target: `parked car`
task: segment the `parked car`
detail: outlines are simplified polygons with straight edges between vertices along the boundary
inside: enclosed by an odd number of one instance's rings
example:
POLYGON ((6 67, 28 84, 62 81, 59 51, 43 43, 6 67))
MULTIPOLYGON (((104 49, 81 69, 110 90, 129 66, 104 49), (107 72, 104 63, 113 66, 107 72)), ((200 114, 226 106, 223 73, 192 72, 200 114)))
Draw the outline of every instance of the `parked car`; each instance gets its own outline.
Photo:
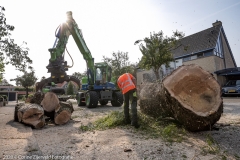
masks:
POLYGON ((240 95, 240 80, 231 80, 227 82, 226 85, 225 84, 222 88, 222 96, 233 95, 240 95))

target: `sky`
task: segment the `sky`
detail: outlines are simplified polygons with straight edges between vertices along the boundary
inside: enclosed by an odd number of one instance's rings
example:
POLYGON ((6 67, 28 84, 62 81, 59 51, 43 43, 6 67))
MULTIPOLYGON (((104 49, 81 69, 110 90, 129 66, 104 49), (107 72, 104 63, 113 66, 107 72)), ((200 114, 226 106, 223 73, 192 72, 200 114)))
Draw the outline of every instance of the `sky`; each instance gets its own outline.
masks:
MULTIPOLYGON (((4 13, 7 20, 7 24, 13 25, 15 29, 12 33, 12 37, 20 46, 24 40, 29 48, 29 57, 33 60, 32 64, 39 82, 42 76, 50 77, 50 73, 47 73, 46 67, 49 63, 50 55, 48 49, 53 47, 55 39, 55 31, 58 26, 66 20, 66 11, 72 11, 73 17, 82 31, 85 41, 90 51, 96 62, 103 62, 103 56, 111 58, 113 52, 128 52, 130 62, 134 63, 138 62, 142 55, 138 45, 134 45, 135 41, 150 36, 150 33, 162 31, 165 36, 172 36, 173 32, 177 30, 182 32, 187 36, 201 31, 211 27, 213 23, 217 20, 221 21, 233 54, 238 67, 240 67, 240 23, 239 19, 240 13, 240 0, 113 0, 32 0, 0 0, 0 5, 6 9, 4 13)), ((67 48, 74 61, 74 66, 67 71, 68 76, 76 72, 83 73, 86 69, 86 63, 82 55, 72 37, 70 35, 67 48)), ((16 83, 9 80, 17 77, 23 74, 15 70, 13 66, 9 65, 5 67, 4 78, 14 85, 16 83)), ((65 59, 68 62, 68 66, 72 64, 70 57, 66 54, 65 59)))

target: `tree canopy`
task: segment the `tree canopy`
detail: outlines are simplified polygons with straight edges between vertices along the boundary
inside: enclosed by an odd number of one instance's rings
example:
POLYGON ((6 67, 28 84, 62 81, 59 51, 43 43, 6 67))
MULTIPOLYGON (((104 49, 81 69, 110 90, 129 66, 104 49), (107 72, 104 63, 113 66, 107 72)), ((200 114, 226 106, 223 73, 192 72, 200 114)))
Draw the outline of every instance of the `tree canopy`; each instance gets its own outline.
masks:
POLYGON ((131 63, 130 63, 129 59, 128 52, 123 52, 119 51, 117 52, 113 52, 111 58, 104 56, 103 57, 103 61, 107 63, 112 69, 112 78, 115 83, 116 80, 121 74, 126 73, 134 73, 134 70, 137 64, 131 63))
MULTIPOLYGON (((5 63, 6 65, 10 64, 14 66, 18 70, 24 72, 28 66, 29 70, 33 68, 29 65, 33 62, 32 61, 28 56, 28 54, 29 48, 25 47, 28 44, 25 42, 23 42, 23 44, 19 46, 19 45, 15 43, 14 39, 11 38, 11 32, 14 31, 14 26, 7 24, 5 14, 4 15, 5 8, 1 6, 0 7, 0 73, 2 74, 4 71, 4 67, 5 63)), ((2 75, 0 78, 3 77, 2 75)))
POLYGON ((174 60, 171 51, 175 49, 181 45, 182 44, 178 43, 180 39, 184 37, 184 34, 181 32, 175 31, 171 37, 165 36, 164 35, 163 31, 161 31, 157 33, 150 33, 150 37, 147 37, 142 40, 137 40, 134 44, 140 43, 140 44, 139 48, 143 56, 142 57, 139 63, 139 67, 146 69, 153 69, 154 72, 158 80, 159 78, 160 80, 159 69, 161 69, 161 66, 165 64, 168 68, 170 62, 174 60), (144 42, 142 43, 139 42, 144 42))
POLYGON ((20 85, 26 89, 26 97, 28 97, 28 92, 30 87, 34 85, 36 83, 37 79, 35 75, 35 72, 33 71, 29 72, 24 72, 24 75, 20 76, 17 76, 17 78, 10 80, 12 81, 16 81, 17 84, 17 81, 20 85))
POLYGON ((73 95, 74 93, 74 88, 72 82, 69 82, 67 88, 67 95, 73 95))

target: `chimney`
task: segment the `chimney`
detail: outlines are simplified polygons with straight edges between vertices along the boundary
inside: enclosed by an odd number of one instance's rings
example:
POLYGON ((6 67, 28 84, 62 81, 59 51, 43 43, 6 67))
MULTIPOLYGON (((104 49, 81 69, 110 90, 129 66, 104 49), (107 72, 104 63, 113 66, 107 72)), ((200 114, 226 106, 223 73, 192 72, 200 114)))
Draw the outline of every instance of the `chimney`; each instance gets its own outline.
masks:
POLYGON ((222 22, 217 20, 216 21, 215 23, 212 23, 213 27, 218 26, 218 25, 222 26, 222 22))

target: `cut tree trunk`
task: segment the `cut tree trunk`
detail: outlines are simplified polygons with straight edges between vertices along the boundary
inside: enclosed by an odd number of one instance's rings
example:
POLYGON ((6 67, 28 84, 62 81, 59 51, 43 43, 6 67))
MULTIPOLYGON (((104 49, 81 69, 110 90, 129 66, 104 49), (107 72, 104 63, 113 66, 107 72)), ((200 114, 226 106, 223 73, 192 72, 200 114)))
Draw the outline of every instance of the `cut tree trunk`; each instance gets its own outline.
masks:
POLYGON ((41 103, 44 97, 44 93, 43 93, 39 91, 37 92, 32 96, 34 97, 31 97, 30 103, 33 103, 41 105, 41 103))
POLYGON ((58 106, 55 111, 55 115, 54 122, 57 124, 61 125, 66 123, 71 119, 71 115, 74 110, 72 104, 73 103, 64 102, 60 102, 58 106))
POLYGON ((15 106, 14 120, 31 126, 36 129, 41 128, 45 125, 44 112, 43 108, 40 105, 36 104, 32 104, 28 103, 24 104, 25 103, 20 103, 15 106))
POLYGON ((156 92, 147 93, 151 95, 144 94, 148 88, 145 86, 141 88, 145 90, 140 90, 140 109, 144 108, 146 110, 150 108, 156 115, 156 108, 159 108, 157 113, 161 116, 166 115, 172 117, 176 120, 180 122, 185 128, 191 131, 211 130, 212 126, 219 120, 223 111, 223 104, 221 96, 221 89, 218 83, 215 79, 212 74, 204 70, 200 67, 196 65, 192 64, 179 67, 166 77, 165 77, 161 83, 151 84, 150 85, 152 89, 151 90, 156 92), (154 108, 151 106, 154 101, 154 108))
POLYGON ((141 85, 140 84, 138 99, 139 97, 139 104, 141 112, 142 112, 155 118, 164 117, 171 117, 172 115, 171 111, 166 108, 166 103, 165 96, 163 92, 163 87, 161 82, 153 82, 155 83, 150 82, 146 82, 141 85))
POLYGON ((56 94, 52 92, 47 92, 44 96, 43 101, 42 99, 41 104, 43 108, 46 112, 50 112, 54 111, 57 107, 59 103, 59 100, 56 94))

